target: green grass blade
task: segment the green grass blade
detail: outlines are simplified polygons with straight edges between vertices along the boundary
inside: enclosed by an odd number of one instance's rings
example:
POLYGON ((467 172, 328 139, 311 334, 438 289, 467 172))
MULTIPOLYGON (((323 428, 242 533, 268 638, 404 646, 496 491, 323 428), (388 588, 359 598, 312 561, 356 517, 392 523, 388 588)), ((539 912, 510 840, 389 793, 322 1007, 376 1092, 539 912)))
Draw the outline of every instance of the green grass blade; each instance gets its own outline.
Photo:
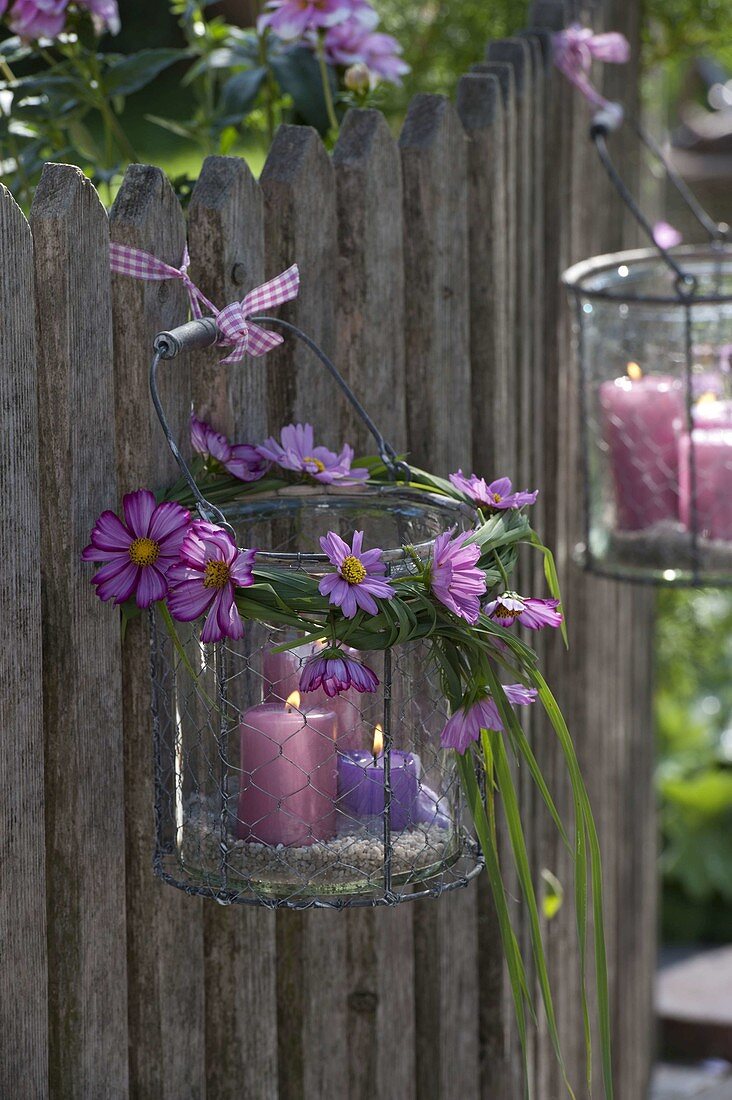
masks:
POLYGON ((529 916, 529 932, 535 966, 543 1001, 550 1038, 568 1094, 574 1100, 574 1094, 568 1079, 560 1042, 542 937, 539 913, 523 831, 518 800, 504 743, 501 734, 495 731, 488 731, 486 735, 489 742, 515 864, 529 916))

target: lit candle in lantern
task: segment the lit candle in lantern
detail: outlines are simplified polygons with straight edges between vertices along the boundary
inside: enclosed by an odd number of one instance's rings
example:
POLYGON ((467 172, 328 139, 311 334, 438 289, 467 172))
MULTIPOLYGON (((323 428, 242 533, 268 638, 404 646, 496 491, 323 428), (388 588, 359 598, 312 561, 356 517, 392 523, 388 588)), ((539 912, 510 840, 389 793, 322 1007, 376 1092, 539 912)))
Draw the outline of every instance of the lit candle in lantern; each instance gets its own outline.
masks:
POLYGON ((243 714, 240 721, 241 773, 238 807, 237 835, 242 839, 271 845, 306 846, 316 841, 331 839, 335 834, 335 806, 337 791, 335 736, 336 717, 334 711, 318 710, 300 711, 300 695, 294 691, 285 703, 269 702, 252 707, 243 714))
MULTIPOLYGON (((283 651, 265 651, 263 663, 264 701, 283 702, 294 692, 298 691, 302 667, 307 659, 324 647, 323 643, 309 643, 283 651)), ((321 689, 302 695, 300 707, 306 714, 313 710, 333 711, 336 717, 336 734, 339 748, 346 749, 355 748, 366 740, 363 728, 359 700, 359 693, 352 689, 342 692, 331 698, 321 689)), ((343 649, 345 654, 358 659, 359 653, 346 645, 343 649)))
MULTIPOLYGON (((338 808, 349 818, 360 820, 383 816, 385 809, 385 782, 382 726, 376 725, 372 751, 357 749, 338 753, 338 808)), ((451 820, 440 806, 440 800, 434 792, 420 783, 422 767, 419 755, 392 749, 390 754, 391 828, 398 831, 419 823, 434 824, 446 829, 451 820)))
POLYGON ((683 388, 680 380, 664 375, 644 375, 638 363, 628 363, 626 376, 602 383, 599 389, 603 438, 608 447, 617 509, 617 528, 625 530, 640 530, 661 520, 678 518, 678 421, 683 422, 684 410, 683 388))
POLYGON ((703 427, 695 427, 693 433, 683 432, 679 439, 680 497, 679 508, 681 521, 689 531, 695 526, 698 534, 708 539, 732 540, 732 419, 722 420, 702 420, 703 427), (694 475, 693 480, 691 456, 692 438, 694 451, 694 475))

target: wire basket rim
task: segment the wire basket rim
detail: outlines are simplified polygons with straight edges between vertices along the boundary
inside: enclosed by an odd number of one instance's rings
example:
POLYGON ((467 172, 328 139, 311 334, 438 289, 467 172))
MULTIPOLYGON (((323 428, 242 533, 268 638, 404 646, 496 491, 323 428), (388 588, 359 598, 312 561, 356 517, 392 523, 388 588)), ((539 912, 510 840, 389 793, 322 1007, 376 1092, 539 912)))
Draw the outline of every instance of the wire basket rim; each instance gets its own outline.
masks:
MULTIPOLYGON (((251 494, 249 499, 220 507, 227 520, 256 516, 258 506, 268 502, 297 500, 312 501, 321 498, 343 497, 352 496, 355 500, 368 496, 387 498, 399 498, 423 505, 428 504, 435 509, 452 513, 455 519, 462 516, 469 520, 473 527, 477 527, 480 521, 477 511, 466 502, 434 493, 398 485, 371 485, 329 486, 289 486, 284 489, 258 494, 251 494)), ((320 566, 330 566, 329 556, 322 552, 281 552, 257 549, 257 560, 262 563, 279 564, 310 564, 320 566)), ((387 564, 410 560, 410 554, 401 547, 382 549, 382 558, 387 564)), ((411 545, 411 549, 419 556, 427 559, 436 540, 432 539, 411 545)))
MULTIPOLYGON (((561 278, 563 285, 570 291, 582 298, 630 304, 638 303, 668 307, 687 304, 692 307, 699 305, 732 303, 732 294, 695 294, 687 299, 681 299, 677 293, 658 295, 619 293, 620 282, 611 288, 593 288, 585 286, 585 281, 604 272, 623 265, 629 268, 651 261, 661 269, 667 270, 656 248, 643 248, 604 254, 587 258, 572 265, 563 272, 561 278)), ((732 246, 723 247, 710 245, 685 245, 674 248, 673 255, 681 260, 695 262, 732 263, 732 246)))

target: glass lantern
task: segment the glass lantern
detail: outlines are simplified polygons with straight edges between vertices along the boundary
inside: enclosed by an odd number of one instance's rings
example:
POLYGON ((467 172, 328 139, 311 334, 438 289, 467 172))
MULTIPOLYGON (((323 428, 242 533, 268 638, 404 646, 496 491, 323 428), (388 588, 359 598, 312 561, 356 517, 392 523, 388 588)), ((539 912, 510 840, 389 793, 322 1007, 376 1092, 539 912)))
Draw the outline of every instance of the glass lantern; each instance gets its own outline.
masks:
MULTIPOLYGON (((153 619, 152 656, 154 695, 156 873, 177 887, 222 901, 292 907, 392 904, 442 892, 466 884, 481 866, 469 828, 451 753, 440 748, 439 735, 449 715, 426 644, 418 642, 360 655, 381 680, 377 693, 360 694, 352 688, 331 699, 321 690, 303 695, 299 689, 301 665, 318 649, 311 644, 278 650, 294 638, 284 630, 248 620, 242 641, 202 645, 199 624, 176 623, 177 638, 153 619)), ((396 547, 383 554, 391 577, 413 572, 416 563, 400 548, 407 545, 426 560, 435 536, 449 528, 471 529, 476 518, 470 508, 445 499, 387 486, 352 489, 294 488, 223 511, 241 545, 274 547, 258 553, 258 566, 323 576, 329 566, 317 540, 330 529, 349 537, 354 529, 366 529, 378 545, 396 547)))
POLYGON ((728 584, 732 579, 732 277, 732 250, 717 246, 673 249, 674 267, 657 248, 596 257, 573 266, 563 276, 573 302, 579 364, 585 528, 580 554, 588 571, 620 579, 672 584, 728 584))

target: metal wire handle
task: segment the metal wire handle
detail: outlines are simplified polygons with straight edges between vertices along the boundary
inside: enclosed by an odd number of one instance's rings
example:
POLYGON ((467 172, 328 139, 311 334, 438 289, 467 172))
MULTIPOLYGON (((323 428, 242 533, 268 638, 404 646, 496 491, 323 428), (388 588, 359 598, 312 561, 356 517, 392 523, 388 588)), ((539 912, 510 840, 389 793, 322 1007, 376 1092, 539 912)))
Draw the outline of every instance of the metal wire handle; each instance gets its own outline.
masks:
MULTIPOLYGON (((601 162, 620 199, 630 211, 663 261, 675 275, 675 288, 681 302, 692 298, 696 292, 698 283, 695 276, 685 271, 667 249, 656 241, 652 227, 621 176, 609 152, 607 141, 608 135, 618 129, 623 119, 622 113, 603 109, 593 117, 589 132, 601 162)), ((639 140, 660 162, 667 177, 679 194, 682 200, 709 237, 712 247, 719 248, 726 242, 729 230, 725 223, 716 223, 706 212, 684 181, 670 164, 657 143, 636 120, 631 120, 632 127, 639 140)))
MULTIPOLYGON (((220 334, 215 318, 205 317, 185 323, 172 330, 158 333, 153 340, 154 355, 151 366, 149 380, 152 401, 168 445, 194 497, 198 511, 202 518, 224 528, 235 538, 234 530, 219 508, 205 498, 178 446, 162 405, 157 384, 157 372, 160 361, 174 358, 183 351, 209 347, 216 343, 220 334)), ((376 441, 379 455, 391 480, 401 477, 407 484, 411 479, 411 471, 407 463, 401 460, 392 445, 388 443, 332 361, 308 335, 290 322, 267 316, 249 317, 253 323, 278 326, 291 333, 308 347, 330 373, 376 441)))

